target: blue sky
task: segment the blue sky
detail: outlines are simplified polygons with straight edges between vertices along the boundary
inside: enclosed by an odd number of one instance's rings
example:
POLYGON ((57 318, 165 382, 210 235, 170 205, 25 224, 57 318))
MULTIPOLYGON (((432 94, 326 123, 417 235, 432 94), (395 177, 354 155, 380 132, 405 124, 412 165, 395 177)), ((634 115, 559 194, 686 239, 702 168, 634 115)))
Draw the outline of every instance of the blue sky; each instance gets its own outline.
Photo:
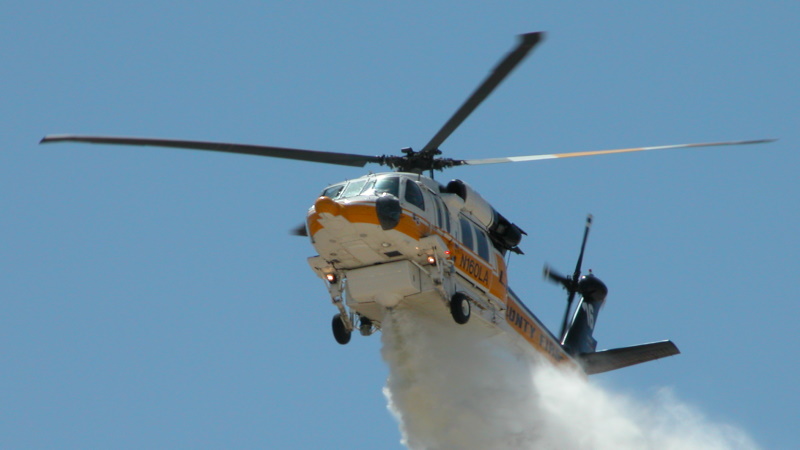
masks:
POLYGON ((677 357, 595 377, 596 384, 646 402, 663 386, 714 421, 737 425, 765 448, 788 448, 796 442, 798 354, 794 334, 798 312, 792 281, 799 271, 800 182, 797 175, 800 108, 800 42, 795 38, 800 9, 796 2, 511 2, 488 7, 475 2, 349 3, 313 2, 136 2, 8 2, 0 8, 0 124, 0 203, 4 212, 0 227, 0 446, 11 448, 275 447, 399 448, 399 433, 381 392, 388 374, 380 355, 380 338, 356 338, 345 348, 332 341, 328 293, 304 260, 315 253, 307 240, 287 236, 325 185, 365 173, 359 169, 235 155, 69 144, 37 146, 42 135, 56 133, 127 135, 238 142, 367 154, 392 154, 407 146, 421 148, 515 42, 515 34, 544 29, 548 38, 442 146, 447 156, 464 159, 724 140, 781 138, 771 145, 672 151, 453 169, 436 177, 464 179, 530 235, 522 244, 526 256, 511 258, 510 285, 552 330, 559 327, 564 293, 539 278, 545 261, 567 272, 576 259, 585 214, 596 216, 585 262, 611 289, 595 335, 603 349, 671 337, 684 353, 677 357))

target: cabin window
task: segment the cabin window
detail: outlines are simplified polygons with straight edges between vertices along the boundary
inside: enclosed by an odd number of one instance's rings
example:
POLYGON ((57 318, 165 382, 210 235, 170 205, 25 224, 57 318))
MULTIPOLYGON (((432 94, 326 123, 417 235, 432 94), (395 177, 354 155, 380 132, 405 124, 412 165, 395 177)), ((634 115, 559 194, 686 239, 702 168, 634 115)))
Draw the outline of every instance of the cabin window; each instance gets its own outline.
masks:
POLYGON ((488 262, 490 261, 490 257, 488 241, 486 236, 482 230, 476 228, 475 233, 477 244, 477 252, 481 258, 488 262))
POLYGON ((374 195, 389 194, 399 197, 399 177, 385 177, 376 180, 372 180, 369 184, 368 183, 362 192, 362 195, 374 195))
POLYGON ((440 229, 444 227, 443 214, 443 206, 441 201, 438 197, 434 197, 436 198, 435 202, 437 218, 437 225, 440 229))
POLYGON ((469 221, 461 216, 460 220, 461 232, 461 240, 464 246, 470 249, 474 249, 473 242, 472 231, 472 227, 469 221))
POLYGON ((346 184, 339 184, 337 185, 331 186, 327 188, 322 192, 321 196, 325 196, 331 198, 331 199, 335 199, 339 196, 343 189, 345 185, 346 184))
POLYGON ((422 210, 425 210, 425 207, 423 194, 419 186, 411 180, 406 180, 405 200, 409 203, 417 207, 422 210))
POLYGON ((446 205, 442 200, 441 203, 443 213, 445 220, 445 228, 448 233, 451 233, 451 231, 450 216, 449 211, 446 205))
POLYGON ((442 199, 437 196, 433 196, 436 200, 438 225, 441 228, 445 230, 449 233, 451 232, 450 227, 450 221, 449 212, 446 205, 442 199))

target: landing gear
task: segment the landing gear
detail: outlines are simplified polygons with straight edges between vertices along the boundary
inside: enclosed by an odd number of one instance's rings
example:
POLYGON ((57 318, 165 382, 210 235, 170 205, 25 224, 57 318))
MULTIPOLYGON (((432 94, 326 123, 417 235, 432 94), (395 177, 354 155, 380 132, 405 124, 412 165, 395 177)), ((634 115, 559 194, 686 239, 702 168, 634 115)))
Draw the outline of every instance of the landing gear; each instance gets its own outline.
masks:
POLYGON ((333 276, 326 276, 328 289, 331 296, 331 303, 340 311, 332 318, 332 331, 336 342, 341 345, 345 345, 349 343, 351 339, 353 331, 357 329, 362 336, 370 336, 376 331, 380 329, 380 322, 375 322, 355 311, 349 311, 344 301, 345 288, 344 290, 345 278, 333 273, 333 276))
POLYGON ((336 314, 332 320, 332 329, 334 337, 337 342, 342 345, 346 345, 350 341, 351 337, 351 331, 346 326, 341 315, 342 314, 336 314))
POLYGON ((373 334, 373 325, 372 321, 368 318, 364 316, 360 316, 359 323, 359 331, 362 336, 369 336, 373 334))
POLYGON ((469 299, 465 294, 458 292, 453 295, 450 301, 450 308, 451 314, 455 322, 459 324, 466 324, 469 320, 471 312, 471 307, 469 299))

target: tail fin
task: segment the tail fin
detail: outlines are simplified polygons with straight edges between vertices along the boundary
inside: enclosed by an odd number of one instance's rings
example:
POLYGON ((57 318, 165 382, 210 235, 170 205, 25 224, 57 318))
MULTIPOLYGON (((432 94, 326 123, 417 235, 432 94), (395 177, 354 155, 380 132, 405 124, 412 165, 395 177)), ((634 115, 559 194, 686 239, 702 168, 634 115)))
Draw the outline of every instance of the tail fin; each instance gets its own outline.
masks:
POLYGON ((668 340, 653 343, 643 344, 635 346, 599 351, 601 352, 591 352, 580 354, 577 358, 583 367, 586 374, 590 375, 618 369, 641 363, 679 354, 680 352, 674 343, 668 340))

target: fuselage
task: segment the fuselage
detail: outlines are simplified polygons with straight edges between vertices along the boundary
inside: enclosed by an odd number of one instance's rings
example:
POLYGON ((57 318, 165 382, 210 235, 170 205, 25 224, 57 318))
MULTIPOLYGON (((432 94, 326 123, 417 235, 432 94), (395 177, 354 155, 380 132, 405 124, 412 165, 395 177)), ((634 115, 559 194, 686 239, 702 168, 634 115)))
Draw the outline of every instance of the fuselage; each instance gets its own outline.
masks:
POLYGON ((509 249, 503 247, 502 236, 497 232, 499 219, 506 228, 513 227, 475 192, 460 181, 453 193, 432 179, 415 173, 392 172, 368 175, 327 187, 309 210, 306 223, 309 237, 319 256, 309 258, 310 265, 321 278, 326 279, 335 304, 337 295, 348 298, 343 302, 352 310, 376 323, 380 323, 386 310, 402 303, 412 307, 441 308, 457 291, 466 294, 477 307, 478 316, 489 326, 502 329, 537 350, 554 363, 574 363, 551 334, 508 288, 505 255, 509 249))

